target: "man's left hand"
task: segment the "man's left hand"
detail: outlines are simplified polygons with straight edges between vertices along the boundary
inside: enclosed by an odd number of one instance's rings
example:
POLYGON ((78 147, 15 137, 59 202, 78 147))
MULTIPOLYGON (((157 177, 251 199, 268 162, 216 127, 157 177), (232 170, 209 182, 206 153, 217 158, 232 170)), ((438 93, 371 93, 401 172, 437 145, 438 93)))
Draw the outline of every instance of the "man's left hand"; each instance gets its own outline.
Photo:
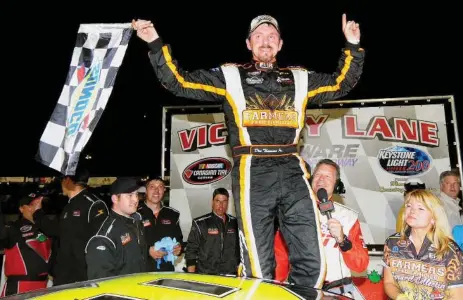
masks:
POLYGON ((176 244, 178 245, 174 246, 173 250, 173 254, 176 256, 178 256, 181 252, 182 247, 181 246, 180 244, 176 244))
POLYGON ((342 242, 344 238, 344 235, 341 223, 336 219, 332 218, 328 220, 328 228, 330 233, 333 238, 335 238, 338 243, 342 242))
POLYGON ((354 21, 347 21, 347 19, 346 14, 342 14, 342 29, 344 33, 346 40, 352 43, 357 44, 360 42, 360 28, 359 24, 354 21))

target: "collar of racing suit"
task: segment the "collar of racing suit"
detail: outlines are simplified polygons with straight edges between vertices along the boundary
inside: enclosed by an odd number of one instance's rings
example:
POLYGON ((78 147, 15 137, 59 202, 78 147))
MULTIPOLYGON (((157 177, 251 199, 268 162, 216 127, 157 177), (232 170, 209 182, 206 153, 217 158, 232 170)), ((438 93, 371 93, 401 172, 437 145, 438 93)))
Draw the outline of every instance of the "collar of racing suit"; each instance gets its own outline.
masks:
POLYGON ((226 213, 224 216, 224 218, 223 218, 219 216, 213 211, 212 213, 216 218, 224 223, 226 223, 230 220, 229 219, 227 215, 226 213))
POLYGON ((139 213, 137 212, 128 217, 125 216, 118 213, 111 209, 111 210, 110 214, 115 218, 120 220, 126 223, 133 224, 135 221, 140 219, 139 217, 139 213))
MULTIPOLYGON (((424 240, 423 241, 423 245, 422 243, 421 249, 427 249, 431 244, 432 246, 432 241, 427 237, 429 236, 425 236, 424 240)), ((410 235, 411 235, 411 229, 410 227, 405 231, 405 235, 407 238, 408 239, 413 242, 413 241, 410 235)), ((417 255, 419 254, 418 252, 417 255)))
POLYGON ((69 198, 68 203, 69 203, 78 196, 82 194, 88 190, 85 188, 83 189, 76 194, 72 197, 69 198))
POLYGON ((276 61, 270 62, 260 62, 255 60, 254 59, 250 65, 254 67, 257 70, 265 72, 273 71, 278 69, 278 65, 276 61))

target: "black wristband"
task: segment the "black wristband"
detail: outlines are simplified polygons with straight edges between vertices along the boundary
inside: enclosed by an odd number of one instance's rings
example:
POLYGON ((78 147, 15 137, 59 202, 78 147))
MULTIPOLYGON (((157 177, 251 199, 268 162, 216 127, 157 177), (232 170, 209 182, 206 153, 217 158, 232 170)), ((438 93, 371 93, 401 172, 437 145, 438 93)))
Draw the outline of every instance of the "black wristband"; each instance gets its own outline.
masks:
POLYGON ((342 242, 337 244, 339 245, 339 246, 342 251, 345 252, 351 249, 352 249, 352 244, 350 240, 348 239, 346 235, 344 235, 344 238, 342 242))

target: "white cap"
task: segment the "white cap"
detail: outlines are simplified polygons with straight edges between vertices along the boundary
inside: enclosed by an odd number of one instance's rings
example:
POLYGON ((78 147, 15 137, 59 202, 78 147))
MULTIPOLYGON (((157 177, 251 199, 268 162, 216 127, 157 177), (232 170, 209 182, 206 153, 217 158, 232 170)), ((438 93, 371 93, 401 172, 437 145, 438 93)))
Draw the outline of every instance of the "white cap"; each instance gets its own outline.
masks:
POLYGON ((276 19, 269 15, 262 15, 255 17, 251 22, 249 31, 249 35, 259 26, 262 24, 267 23, 272 25, 276 28, 279 33, 280 31, 280 29, 278 23, 276 19))
POLYGON ((405 184, 409 184, 414 185, 425 184, 420 180, 422 179, 416 178, 410 177, 412 178, 408 178, 405 182, 405 184))

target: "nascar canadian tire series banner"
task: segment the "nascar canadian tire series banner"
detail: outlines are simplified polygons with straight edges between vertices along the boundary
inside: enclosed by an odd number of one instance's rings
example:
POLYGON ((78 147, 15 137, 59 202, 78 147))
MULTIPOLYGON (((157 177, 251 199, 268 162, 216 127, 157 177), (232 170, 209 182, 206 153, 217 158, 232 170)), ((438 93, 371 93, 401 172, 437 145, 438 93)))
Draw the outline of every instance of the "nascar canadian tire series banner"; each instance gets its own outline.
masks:
POLYGON ((180 211, 180 225, 186 241, 193 219, 207 213, 211 212, 213 191, 217 188, 222 187, 227 189, 230 195, 229 207, 227 212, 235 216, 231 187, 231 179, 230 174, 233 163, 229 146, 227 144, 227 133, 223 113, 213 113, 209 114, 185 114, 172 116, 171 125, 172 136, 168 138, 171 144, 170 151, 170 182, 169 205, 180 211))
MULTIPOLYGON (((301 134, 300 152, 305 161, 313 168, 320 159, 329 158, 340 164, 341 177, 345 190, 338 201, 358 212, 366 244, 383 245, 386 238, 395 232, 396 216, 403 202, 404 182, 411 177, 420 178, 429 188, 439 190, 439 173, 456 166, 459 162, 456 125, 451 121, 454 116, 453 97, 436 97, 431 100, 410 98, 369 101, 354 101, 329 103, 318 109, 307 109, 306 114, 306 125, 301 134)), ((218 187, 224 187, 231 193, 231 182, 230 173, 233 162, 228 144, 226 127, 220 107, 203 107, 180 108, 165 108, 164 175, 170 178, 170 204, 181 212, 181 225, 184 236, 188 236, 192 219, 211 211, 212 191, 218 187)), ((232 194, 228 212, 234 216, 233 198, 232 194)))
POLYGON ((39 147, 36 159, 43 164, 66 175, 73 175, 77 166, 80 154, 90 138, 102 115, 112 91, 119 68, 122 63, 133 30, 130 23, 125 24, 81 24, 78 30, 75 46, 73 52, 67 77, 57 104, 44 131, 39 143, 39 147))

